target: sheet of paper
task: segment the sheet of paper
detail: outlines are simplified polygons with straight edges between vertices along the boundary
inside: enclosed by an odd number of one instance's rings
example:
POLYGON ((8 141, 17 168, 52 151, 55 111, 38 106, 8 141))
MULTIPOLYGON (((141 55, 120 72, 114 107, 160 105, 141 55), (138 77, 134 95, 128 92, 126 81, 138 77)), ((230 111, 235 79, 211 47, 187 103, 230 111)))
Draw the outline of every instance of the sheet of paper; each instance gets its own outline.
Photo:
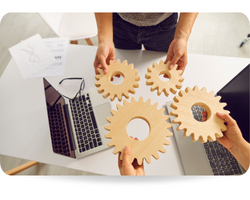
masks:
POLYGON ((56 60, 53 55, 47 47, 39 34, 37 34, 21 42, 10 48, 9 49, 11 55, 18 67, 24 79, 28 78, 32 75, 43 69, 48 66, 55 62, 56 60))
POLYGON ((57 76, 62 75, 64 74, 66 59, 69 42, 69 38, 61 38, 57 37, 59 38, 44 38, 43 40, 46 45, 54 56, 56 60, 55 62, 44 69, 31 76, 31 78, 40 77, 57 76))

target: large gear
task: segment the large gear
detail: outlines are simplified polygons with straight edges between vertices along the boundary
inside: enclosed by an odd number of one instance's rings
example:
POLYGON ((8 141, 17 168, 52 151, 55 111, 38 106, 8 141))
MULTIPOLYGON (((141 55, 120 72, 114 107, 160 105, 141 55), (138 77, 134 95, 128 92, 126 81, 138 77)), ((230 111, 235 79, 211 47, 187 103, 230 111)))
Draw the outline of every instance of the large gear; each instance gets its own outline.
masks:
POLYGON ((217 116, 215 112, 229 113, 229 111, 223 109, 226 105, 226 103, 220 103, 221 96, 214 97, 214 92, 212 91, 208 93, 205 87, 200 90, 196 85, 192 90, 189 86, 184 90, 186 91, 181 90, 174 98, 174 102, 170 105, 174 110, 170 112, 170 115, 177 117, 171 123, 178 123, 177 131, 184 130, 183 137, 187 137, 191 135, 191 140, 194 142, 199 139, 201 143, 207 142, 207 138, 211 142, 223 136, 222 131, 226 131, 227 127, 225 126, 224 121, 217 116), (207 112, 207 120, 204 122, 200 122, 194 119, 191 113, 191 107, 194 105, 198 105, 203 107, 207 112))
POLYGON ((149 80, 146 81, 146 85, 152 85, 151 87, 151 91, 158 90, 157 95, 159 96, 163 91, 165 95, 168 96, 171 91, 174 95, 177 91, 177 89, 181 89, 182 86, 181 81, 182 83, 184 79, 181 75, 183 71, 181 70, 177 70, 177 65, 174 66, 170 71, 169 67, 170 61, 167 62, 167 64, 163 64, 165 63, 161 60, 159 64, 158 66, 158 64, 154 62, 152 67, 148 67, 147 71, 149 72, 145 74, 145 78, 149 80), (168 75, 169 79, 168 81, 163 81, 158 77, 163 74, 164 74, 168 75))
POLYGON ((138 69, 133 69, 133 64, 127 65, 127 60, 125 60, 122 64, 119 59, 116 62, 110 61, 110 65, 108 67, 108 73, 106 74, 105 75, 102 69, 98 69, 99 74, 95 76, 97 82, 95 82, 95 86, 99 88, 97 89, 99 93, 103 93, 103 97, 106 98, 110 95, 110 100, 113 101, 116 96, 120 102, 122 100, 122 96, 125 96, 128 100, 129 96, 129 93, 135 94, 135 89, 133 88, 138 88, 140 83, 136 82, 140 80, 139 74, 138 76, 138 69), (114 75, 121 75, 124 77, 124 81, 121 84, 117 85, 112 84, 110 80, 114 75))
POLYGON ((123 159, 123 152, 125 145, 129 145, 131 150, 130 153, 130 162, 132 163, 135 158, 136 158, 139 165, 142 164, 143 157, 146 159, 147 163, 151 163, 151 154, 155 159, 159 159, 158 151, 159 151, 165 154, 166 150, 163 145, 170 145, 170 141, 166 137, 172 136, 171 132, 166 130, 173 126, 169 123, 166 123, 169 117, 168 115, 162 115, 164 111, 164 108, 157 110, 158 103, 151 105, 151 101, 149 98, 145 103, 141 96, 137 102, 133 96, 130 103, 126 100, 123 100, 124 106, 117 104, 117 110, 111 110, 112 117, 107 117, 107 121, 111 123, 107 125, 106 124, 105 129, 111 131, 104 136, 107 138, 112 139, 108 144, 108 146, 116 146, 112 153, 116 154, 121 151, 121 159, 123 159), (128 123, 135 118, 140 118, 144 120, 148 123, 150 131, 148 137, 142 140, 138 141, 131 139, 126 130, 128 123))

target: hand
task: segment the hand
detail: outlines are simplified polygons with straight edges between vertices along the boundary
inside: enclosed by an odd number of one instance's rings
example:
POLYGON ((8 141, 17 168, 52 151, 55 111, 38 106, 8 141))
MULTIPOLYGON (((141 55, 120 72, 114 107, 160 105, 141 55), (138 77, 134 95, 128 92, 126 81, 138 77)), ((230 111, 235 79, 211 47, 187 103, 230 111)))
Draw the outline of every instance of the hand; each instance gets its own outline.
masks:
POLYGON ((170 62, 169 69, 172 69, 176 63, 178 66, 177 70, 182 70, 184 73, 185 68, 187 64, 187 41, 184 39, 174 39, 171 43, 169 47, 168 54, 167 52, 167 57, 164 63, 166 64, 169 60, 170 62))
POLYGON ((102 43, 98 45, 98 49, 97 50, 94 62, 95 73, 98 74, 99 74, 98 70, 96 69, 101 68, 102 68, 105 75, 108 71, 108 66, 106 66, 110 63, 110 59, 111 60, 115 61, 115 55, 114 46, 112 42, 105 42, 107 43, 102 43))
MULTIPOLYGON (((230 151, 237 147, 240 142, 245 139, 242 136, 242 134, 238 126, 236 121, 229 115, 224 113, 221 113, 217 112, 216 114, 219 118, 224 120, 227 126, 227 132, 226 130, 223 134, 223 137, 219 138, 217 138, 217 141, 230 151)), ((202 115, 205 116, 201 119, 204 121, 206 121, 207 112, 204 112, 203 110, 202 115)))
MULTIPOLYGON (((120 156, 121 154, 119 151, 118 160, 118 165, 120 172, 121 175, 145 175, 143 162, 140 166, 135 158, 131 165, 130 161, 129 163, 130 147, 127 145, 126 144, 123 154, 123 160, 120 160, 120 156)), ((136 137, 135 140, 138 140, 136 137)))

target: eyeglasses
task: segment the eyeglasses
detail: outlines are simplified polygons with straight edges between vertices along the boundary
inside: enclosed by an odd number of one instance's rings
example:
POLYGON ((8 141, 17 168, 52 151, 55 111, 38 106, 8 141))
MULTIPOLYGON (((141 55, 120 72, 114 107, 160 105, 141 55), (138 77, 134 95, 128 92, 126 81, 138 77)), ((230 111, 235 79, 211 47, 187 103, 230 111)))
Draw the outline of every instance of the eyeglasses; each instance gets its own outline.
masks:
POLYGON ((82 80, 80 85, 80 89, 79 90, 74 97, 75 98, 70 98, 66 96, 61 94, 61 95, 70 100, 75 100, 78 94, 79 94, 81 98, 81 89, 83 91, 85 87, 85 82, 83 78, 75 77, 73 78, 66 78, 62 79, 59 83, 60 85, 63 81, 68 80, 82 80))

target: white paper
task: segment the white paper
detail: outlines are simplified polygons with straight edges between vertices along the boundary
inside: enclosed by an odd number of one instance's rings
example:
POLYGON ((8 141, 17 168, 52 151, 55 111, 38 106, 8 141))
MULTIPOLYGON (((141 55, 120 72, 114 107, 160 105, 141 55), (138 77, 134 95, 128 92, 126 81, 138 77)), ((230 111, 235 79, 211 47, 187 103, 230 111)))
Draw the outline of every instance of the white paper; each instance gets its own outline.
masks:
POLYGON ((44 38, 43 40, 45 44, 49 49, 54 56, 54 57, 56 60, 54 63, 48 66, 44 69, 31 76, 31 78, 38 77, 57 76, 63 75, 64 74, 66 59, 69 42, 69 38, 61 38, 57 37, 59 38, 44 38))
POLYGON ((43 41, 40 35, 38 34, 37 34, 21 42, 10 48, 9 49, 10 52, 24 79, 25 79, 36 73, 41 70, 50 65, 56 61, 53 54, 52 54, 43 41))

